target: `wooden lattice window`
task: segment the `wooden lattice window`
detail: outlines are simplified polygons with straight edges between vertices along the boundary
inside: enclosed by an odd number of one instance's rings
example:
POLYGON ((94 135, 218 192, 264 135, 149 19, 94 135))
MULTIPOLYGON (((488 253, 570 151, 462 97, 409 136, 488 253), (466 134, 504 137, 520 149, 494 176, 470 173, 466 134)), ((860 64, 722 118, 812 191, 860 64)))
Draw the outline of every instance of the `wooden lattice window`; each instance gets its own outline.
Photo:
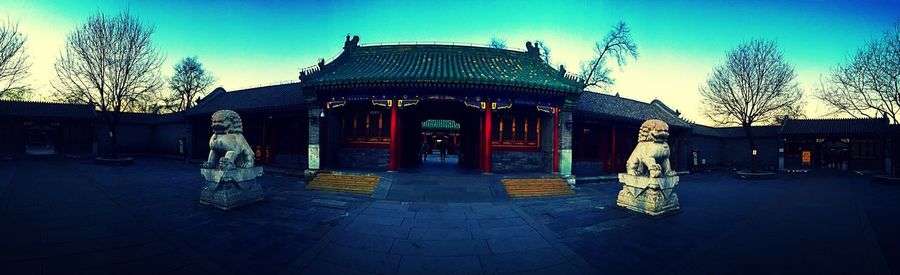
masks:
POLYGON ((540 147, 540 136, 541 124, 539 115, 527 114, 498 114, 496 117, 496 122, 493 127, 492 142, 493 146, 499 148, 523 148, 536 149, 540 147))
POLYGON ((377 144, 388 144, 390 141, 390 120, 389 111, 385 110, 355 110, 346 112, 343 116, 342 121, 342 139, 344 143, 377 144))

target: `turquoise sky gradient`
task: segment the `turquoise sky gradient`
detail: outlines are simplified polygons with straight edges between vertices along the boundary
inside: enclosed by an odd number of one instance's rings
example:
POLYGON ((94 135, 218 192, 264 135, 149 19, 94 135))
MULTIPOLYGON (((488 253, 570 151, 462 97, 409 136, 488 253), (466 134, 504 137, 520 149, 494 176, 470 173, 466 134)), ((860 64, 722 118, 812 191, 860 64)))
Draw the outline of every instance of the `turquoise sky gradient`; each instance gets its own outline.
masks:
POLYGON ((900 20, 900 1, 871 2, 861 1, 727 1, 353 1, 219 1, 207 3, 203 1, 16 1, 0 0, 0 15, 19 21, 21 30, 27 35, 29 52, 33 64, 30 82, 42 95, 50 92, 49 80, 55 76, 52 67, 63 46, 66 34, 95 12, 116 13, 126 10, 156 27, 155 43, 167 57, 163 74, 169 77, 175 62, 186 56, 196 55, 217 78, 217 85, 230 90, 274 82, 296 80, 300 68, 312 65, 321 57, 328 59, 340 53, 344 37, 347 33, 359 35, 362 43, 414 41, 440 41, 485 44, 492 37, 505 38, 510 47, 523 48, 526 40, 542 39, 550 46, 553 61, 575 71, 581 61, 591 58, 594 41, 600 40, 618 20, 623 20, 630 26, 641 56, 613 74, 618 80, 613 90, 626 97, 647 101, 657 98, 685 113, 688 118, 704 123, 708 121, 699 114, 697 90, 713 67, 721 62, 729 49, 751 38, 777 39, 788 61, 796 66, 799 80, 807 95, 809 116, 821 116, 825 111, 811 95, 819 77, 863 44, 900 20))

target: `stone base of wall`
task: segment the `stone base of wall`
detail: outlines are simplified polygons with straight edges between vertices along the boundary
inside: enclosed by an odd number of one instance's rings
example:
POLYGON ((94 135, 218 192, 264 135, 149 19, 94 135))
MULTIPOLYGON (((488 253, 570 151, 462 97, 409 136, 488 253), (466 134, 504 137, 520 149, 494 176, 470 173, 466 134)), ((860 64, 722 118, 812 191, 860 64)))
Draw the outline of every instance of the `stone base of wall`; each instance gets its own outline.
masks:
POLYGON ((388 169, 390 153, 388 149, 382 148, 341 148, 339 154, 339 167, 346 169, 388 169))
POLYGON ((303 169, 307 168, 308 159, 307 155, 295 154, 276 154, 273 161, 272 166, 277 167, 297 169, 303 169))
POLYGON ((527 152, 505 151, 492 151, 492 170, 498 172, 544 172, 546 167, 550 163, 546 159, 546 154, 543 152, 527 152))
POLYGON ((579 176, 595 176, 604 174, 608 174, 604 170, 604 166, 602 161, 573 161, 573 165, 572 174, 579 176))

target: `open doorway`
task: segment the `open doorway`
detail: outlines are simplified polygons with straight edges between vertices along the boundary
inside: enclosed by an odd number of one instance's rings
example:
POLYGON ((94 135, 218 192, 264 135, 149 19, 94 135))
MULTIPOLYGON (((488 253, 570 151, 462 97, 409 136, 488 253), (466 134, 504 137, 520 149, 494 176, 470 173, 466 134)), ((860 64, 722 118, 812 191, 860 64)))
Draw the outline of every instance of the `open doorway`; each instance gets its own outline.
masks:
POLYGON ((432 166, 436 168, 444 166, 458 166, 459 162, 459 136, 460 124, 453 120, 437 119, 429 119, 421 122, 421 127, 422 143, 421 148, 422 162, 423 166, 432 166))
POLYGON ((402 167, 420 172, 454 172, 477 171, 478 165, 478 149, 481 114, 478 110, 465 106, 462 102, 454 100, 430 100, 420 102, 417 106, 402 111, 401 126, 402 167), (441 163, 441 154, 443 150, 444 158, 441 163))
POLYGON ((49 155, 56 154, 56 128, 48 125, 31 125, 26 130, 26 136, 25 153, 29 155, 49 155))

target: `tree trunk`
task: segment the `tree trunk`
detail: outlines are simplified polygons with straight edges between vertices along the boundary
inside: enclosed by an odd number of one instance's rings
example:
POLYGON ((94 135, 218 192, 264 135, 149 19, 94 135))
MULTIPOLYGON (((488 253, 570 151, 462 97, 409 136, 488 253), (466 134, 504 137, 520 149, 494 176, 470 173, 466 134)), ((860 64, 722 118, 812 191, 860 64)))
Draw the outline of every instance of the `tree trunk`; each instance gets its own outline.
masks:
POLYGON ((117 160, 118 156, 117 137, 117 127, 116 123, 110 123, 109 127, 110 127, 111 142, 112 148, 112 158, 117 160))
POLYGON ((755 149, 756 150, 755 142, 754 138, 752 134, 752 129, 750 125, 748 124, 743 125, 743 126, 749 145, 751 157, 750 166, 750 172, 754 173, 758 171, 757 166, 757 155, 752 153, 755 149))

